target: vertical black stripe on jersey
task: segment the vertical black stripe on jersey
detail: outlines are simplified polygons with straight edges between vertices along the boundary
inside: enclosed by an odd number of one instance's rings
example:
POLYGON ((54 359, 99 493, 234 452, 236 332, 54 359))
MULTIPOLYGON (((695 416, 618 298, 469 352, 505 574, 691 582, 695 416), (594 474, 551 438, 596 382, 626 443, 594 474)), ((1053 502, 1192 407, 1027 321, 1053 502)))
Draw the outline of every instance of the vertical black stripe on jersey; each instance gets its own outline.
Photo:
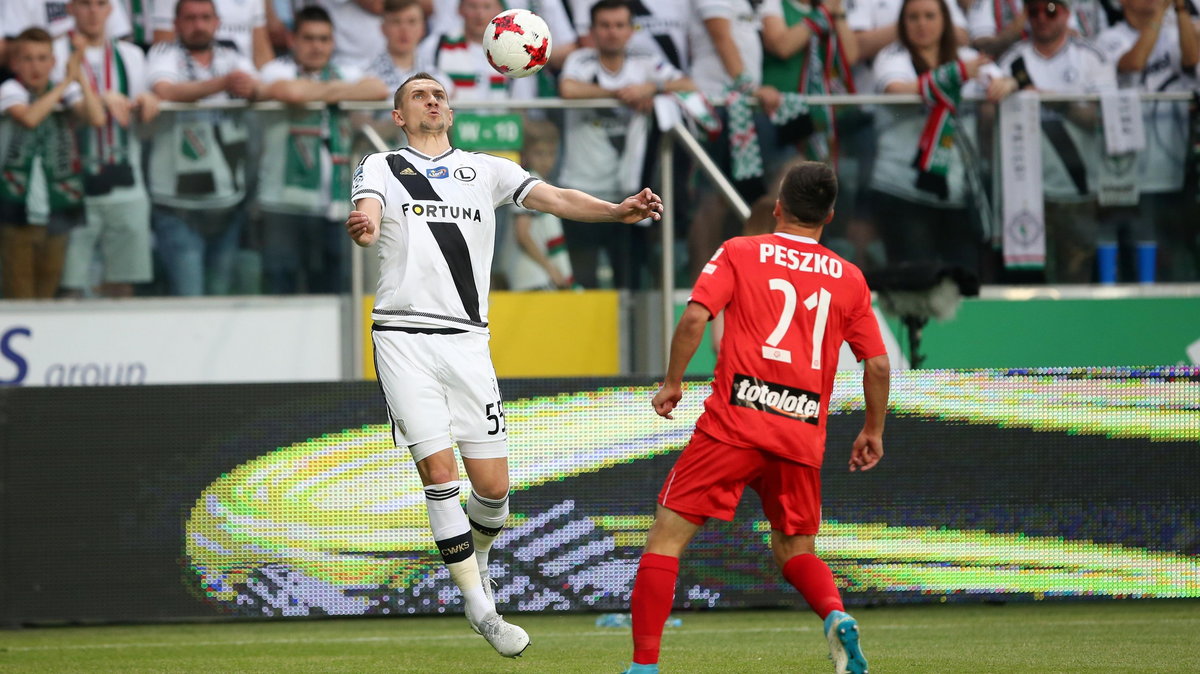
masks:
POLYGON ((406 159, 398 153, 388 155, 387 160, 389 167, 396 178, 414 200, 436 201, 441 202, 442 198, 433 188, 427 176, 406 159), (409 173, 403 173, 407 169, 409 173))
POLYGON ((427 223, 433 236, 446 260, 453 280, 468 317, 476 323, 481 323, 479 308, 479 294, 474 281, 472 265, 469 248, 457 223, 431 221, 427 223))
MULTIPOLYGON (((682 59, 676 44, 669 34, 653 34, 651 37, 659 46, 669 63, 679 70, 683 71, 682 59)), ((633 0, 629 4, 633 16, 652 16, 653 14, 643 3, 641 0, 633 0)))

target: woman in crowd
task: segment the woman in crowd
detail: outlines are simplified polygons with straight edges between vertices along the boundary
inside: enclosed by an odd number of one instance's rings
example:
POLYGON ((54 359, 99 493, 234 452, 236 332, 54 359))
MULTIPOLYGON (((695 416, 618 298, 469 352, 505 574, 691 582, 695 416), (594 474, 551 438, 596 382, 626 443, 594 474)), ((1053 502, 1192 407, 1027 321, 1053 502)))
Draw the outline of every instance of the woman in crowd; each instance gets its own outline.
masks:
POLYGON ((1015 82, 973 49, 957 46, 946 0, 904 0, 901 9, 897 41, 881 51, 875 60, 874 77, 878 93, 920 94, 927 104, 919 107, 889 106, 876 114, 878 152, 870 183, 877 224, 884 239, 890 264, 912 261, 928 261, 960 266, 978 273, 985 235, 967 210, 971 200, 962 152, 963 133, 970 133, 974 121, 958 104, 962 98, 978 97, 985 91, 988 99, 996 102, 1018 88, 1015 82))

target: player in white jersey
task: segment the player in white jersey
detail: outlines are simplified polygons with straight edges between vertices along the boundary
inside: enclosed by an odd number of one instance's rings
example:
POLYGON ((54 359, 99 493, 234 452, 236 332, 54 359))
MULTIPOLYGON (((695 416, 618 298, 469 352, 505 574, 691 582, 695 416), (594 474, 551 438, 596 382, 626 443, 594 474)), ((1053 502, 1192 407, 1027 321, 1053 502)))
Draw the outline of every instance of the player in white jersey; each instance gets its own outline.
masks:
POLYGON ((497 206, 507 202, 579 221, 631 223, 661 216, 662 200, 647 188, 615 205, 576 190, 559 189, 539 180, 510 160, 451 148, 448 134, 453 118, 443 85, 424 72, 407 80, 395 94, 393 120, 408 136, 409 145, 401 150, 367 155, 354 173, 351 198, 356 208, 345 221, 348 234, 360 247, 378 244, 381 270, 372 317, 377 373, 388 405, 396 446, 409 448, 423 484, 433 537, 453 580, 462 592, 469 624, 503 656, 516 657, 529 645, 528 634, 497 615, 489 584, 488 551, 507 519, 509 484, 505 424, 501 398, 488 349, 488 297, 497 206), (473 489, 464 512, 459 503, 459 474, 451 443, 456 442, 473 489))

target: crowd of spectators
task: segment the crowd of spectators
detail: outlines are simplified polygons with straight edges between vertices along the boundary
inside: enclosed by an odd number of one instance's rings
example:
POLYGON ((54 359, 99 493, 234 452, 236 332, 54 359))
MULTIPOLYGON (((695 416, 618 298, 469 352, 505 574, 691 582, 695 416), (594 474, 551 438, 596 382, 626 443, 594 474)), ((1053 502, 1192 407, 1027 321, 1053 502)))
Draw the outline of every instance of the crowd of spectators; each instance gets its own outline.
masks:
MULTIPOLYGON (((612 199, 654 179, 658 131, 652 117, 664 94, 673 94, 708 133, 707 149, 756 213, 768 212, 774 175, 796 157, 836 163, 844 195, 827 243, 868 270, 913 260, 961 266, 989 281, 1197 280, 1197 193, 1200 127, 1188 102, 1144 103, 1145 145, 1136 155, 1111 157, 1103 150, 1101 106, 1093 102, 1041 106, 1047 260, 1044 270, 1009 274, 998 261, 996 228, 983 216, 992 187, 995 104, 1021 89, 1061 93, 1196 91, 1199 54, 1196 0, 720 0, 445 0, 5 0, 0 7, 0 63, 7 63, 0 86, 0 298, 342 292, 348 287, 347 241, 343 231, 356 126, 372 121, 327 104, 389 100, 400 83, 417 71, 434 73, 457 101, 526 100, 544 97, 617 99, 621 107, 525 113, 522 163, 547 178, 612 199), (537 77, 509 80, 489 68, 481 43, 486 24, 505 8, 529 8, 546 19, 555 42, 549 67, 537 77), (920 94, 925 106, 804 106, 804 96, 818 94, 920 94), (284 110, 250 114, 240 105, 167 111, 163 102, 281 101, 284 110), (1113 182, 1135 187, 1136 203, 1101 206, 1100 192, 1113 182)), ((496 273, 512 289, 598 287, 643 288, 655 283, 655 223, 600 229, 523 212, 506 212, 496 273)), ((686 261, 678 280, 687 285, 724 237, 739 232, 722 200, 679 156, 677 212, 686 261)))

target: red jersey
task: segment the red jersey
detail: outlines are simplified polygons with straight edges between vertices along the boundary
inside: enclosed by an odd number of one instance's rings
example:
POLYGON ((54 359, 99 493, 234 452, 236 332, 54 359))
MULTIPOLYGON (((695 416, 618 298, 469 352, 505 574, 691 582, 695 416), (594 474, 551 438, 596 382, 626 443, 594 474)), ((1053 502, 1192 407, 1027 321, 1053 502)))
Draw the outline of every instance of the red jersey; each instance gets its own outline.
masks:
POLYGON ((828 406, 842 343, 847 341, 858 360, 887 353, 872 309, 869 289, 860 270, 811 238, 779 233, 729 239, 704 268, 689 300, 703 305, 715 316, 724 309, 724 331, 714 375, 713 388, 696 428, 728 444, 759 448, 817 468, 823 461, 828 406))

